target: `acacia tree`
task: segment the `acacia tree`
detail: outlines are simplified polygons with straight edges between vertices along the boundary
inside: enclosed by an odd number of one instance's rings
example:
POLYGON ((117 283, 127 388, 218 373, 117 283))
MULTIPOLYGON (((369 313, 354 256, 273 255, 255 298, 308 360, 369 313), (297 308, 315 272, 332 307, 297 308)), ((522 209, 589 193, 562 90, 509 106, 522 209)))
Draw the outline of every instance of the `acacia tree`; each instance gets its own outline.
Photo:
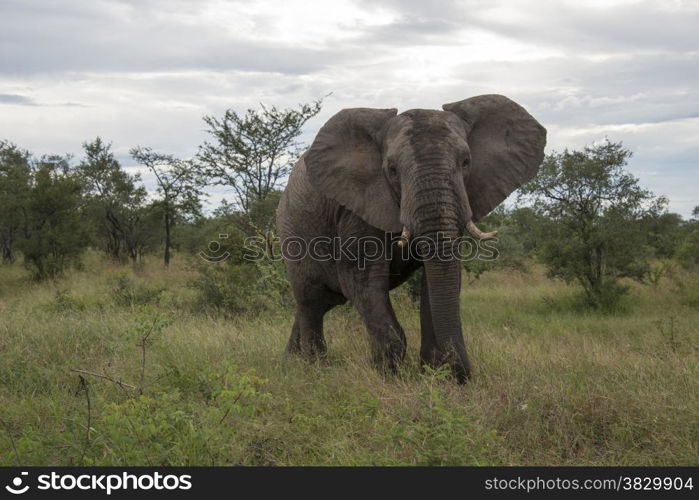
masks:
POLYGON ((30 190, 32 174, 30 162, 30 153, 19 148, 14 144, 4 141, 0 141, 0 247, 2 251, 2 263, 12 263, 15 257, 14 252, 15 245, 27 223, 27 217, 26 208, 30 190))
POLYGON ((136 184, 141 181, 139 175, 130 175, 124 170, 111 151, 111 145, 98 137, 91 142, 83 143, 85 157, 79 165, 78 170, 87 190, 91 214, 96 217, 98 226, 106 237, 106 251, 113 259, 119 260, 124 249, 135 262, 139 252, 134 237, 138 232, 138 226, 142 219, 147 195, 145 188, 136 184))
POLYGON ((23 253, 26 266, 33 270, 35 277, 39 279, 53 278, 62 274, 67 264, 76 262, 88 244, 88 236, 84 223, 84 203, 82 183, 75 171, 70 165, 70 156, 61 156, 54 155, 43 157, 33 164, 32 182, 26 206, 27 221, 24 237, 20 242, 20 248, 23 253))
POLYGON ((261 104, 259 110, 250 109, 242 116, 230 109, 225 112, 222 119, 207 115, 203 118, 208 127, 207 131, 212 138, 211 142, 206 141, 200 146, 197 158, 205 173, 214 183, 232 188, 236 196, 235 202, 244 214, 249 215, 253 208, 264 202, 268 195, 278 188, 300 155, 304 146, 298 140, 304 124, 321 111, 322 99, 309 104, 304 104, 295 109, 279 109, 275 107, 268 108, 261 104))
POLYGON ((130 154, 137 161, 148 168, 155 176, 159 198, 156 202, 157 207, 162 211, 165 238, 164 263, 168 267, 171 259, 172 237, 172 230, 178 219, 191 215, 199 213, 201 208, 200 198, 202 194, 203 180, 199 170, 189 161, 178 159, 171 155, 154 152, 151 148, 139 146, 131 149, 130 154))
POLYGON ((642 280, 648 271, 650 253, 642 223, 646 217, 659 215, 664 209, 668 201, 663 197, 657 197, 638 185, 638 180, 624 169, 632 153, 621 144, 606 141, 586 147, 581 151, 554 152, 546 156, 538 175, 522 188, 520 198, 531 201, 535 209, 547 217, 550 221, 543 234, 542 256, 551 275, 578 282, 583 288, 587 302, 594 307, 612 306, 627 289, 619 284, 618 279, 624 277, 642 280))

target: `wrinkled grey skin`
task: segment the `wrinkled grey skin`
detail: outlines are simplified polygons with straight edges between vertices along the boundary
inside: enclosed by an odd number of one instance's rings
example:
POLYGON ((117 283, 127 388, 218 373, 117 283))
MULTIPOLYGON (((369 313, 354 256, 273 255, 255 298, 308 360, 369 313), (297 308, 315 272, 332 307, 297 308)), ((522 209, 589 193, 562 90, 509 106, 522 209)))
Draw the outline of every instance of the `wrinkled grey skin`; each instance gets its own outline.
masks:
MULTIPOLYGON (((296 316, 286 351, 313 358, 326 353, 322 316, 330 309, 349 300, 356 306, 369 334, 374 364, 394 371, 406 352, 405 334, 397 320, 389 298, 389 290, 404 282, 419 266, 424 266, 420 306, 421 334, 420 364, 434 366, 448 364, 460 383, 470 378, 470 367, 463 339, 459 308, 461 263, 456 259, 419 261, 409 257, 406 247, 398 252, 395 240, 404 226, 411 231, 411 246, 418 236, 436 237, 437 232, 455 238, 461 236, 466 222, 484 217, 520 185, 534 177, 542 160, 547 131, 521 107, 502 95, 484 95, 445 105, 443 111, 415 109, 397 115, 397 110, 358 108, 341 110, 322 127, 312 145, 295 166, 277 210, 277 230, 282 241, 292 236, 307 241, 319 236, 347 238, 373 236, 384 239, 389 246, 393 235, 393 259, 373 259, 362 270, 353 257, 322 261, 309 257, 285 262, 297 305, 296 316)), ((362 246, 356 245, 353 253, 361 259, 362 246)))

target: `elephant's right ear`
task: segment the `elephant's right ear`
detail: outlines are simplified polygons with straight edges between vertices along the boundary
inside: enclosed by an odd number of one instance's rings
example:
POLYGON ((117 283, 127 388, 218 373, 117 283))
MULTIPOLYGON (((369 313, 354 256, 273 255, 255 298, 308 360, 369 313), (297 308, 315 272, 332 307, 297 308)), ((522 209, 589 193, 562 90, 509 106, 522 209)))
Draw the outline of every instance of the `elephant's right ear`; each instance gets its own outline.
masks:
POLYGON ((331 118, 320 130, 310 148, 304 156, 304 160, 311 184, 324 195, 343 205, 373 226, 391 232, 400 232, 402 225, 399 219, 399 207, 391 193, 391 188, 382 170, 382 158, 380 132, 386 123, 398 113, 396 109, 351 108, 342 110, 331 118))

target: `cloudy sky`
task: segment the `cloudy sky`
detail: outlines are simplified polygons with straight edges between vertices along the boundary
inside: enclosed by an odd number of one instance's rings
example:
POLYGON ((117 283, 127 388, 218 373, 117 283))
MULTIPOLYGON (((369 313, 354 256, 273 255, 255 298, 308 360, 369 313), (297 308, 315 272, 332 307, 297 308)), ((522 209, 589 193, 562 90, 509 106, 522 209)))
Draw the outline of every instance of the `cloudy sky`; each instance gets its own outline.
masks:
POLYGON ((545 1, 305 0, 232 1, 228 0, 0 0, 0 136, 36 153, 74 153, 79 159, 82 142, 99 135, 110 141, 124 165, 133 166, 127 152, 131 146, 144 145, 184 157, 192 156, 205 137, 202 115, 221 115, 227 107, 242 111, 261 102, 287 108, 331 93, 321 114, 308 123, 304 138, 308 143, 326 119, 343 107, 440 108, 441 104, 485 93, 502 93, 524 105, 548 130, 548 149, 578 148, 604 138, 625 143, 635 154, 628 167, 647 188, 670 197, 670 209, 687 216, 699 200, 699 0, 620 1, 606 0, 545 1))

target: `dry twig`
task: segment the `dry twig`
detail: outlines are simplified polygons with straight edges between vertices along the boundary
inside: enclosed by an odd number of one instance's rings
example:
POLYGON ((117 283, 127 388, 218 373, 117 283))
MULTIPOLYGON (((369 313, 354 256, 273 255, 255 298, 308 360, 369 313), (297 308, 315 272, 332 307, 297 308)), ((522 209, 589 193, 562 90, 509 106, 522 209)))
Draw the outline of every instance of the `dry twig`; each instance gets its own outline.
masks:
POLYGON ((107 375, 88 371, 80 369, 71 369, 71 371, 84 375, 88 375, 104 379, 110 381, 114 383, 123 389, 127 388, 133 390, 137 389, 137 387, 131 384, 126 383, 107 375))

